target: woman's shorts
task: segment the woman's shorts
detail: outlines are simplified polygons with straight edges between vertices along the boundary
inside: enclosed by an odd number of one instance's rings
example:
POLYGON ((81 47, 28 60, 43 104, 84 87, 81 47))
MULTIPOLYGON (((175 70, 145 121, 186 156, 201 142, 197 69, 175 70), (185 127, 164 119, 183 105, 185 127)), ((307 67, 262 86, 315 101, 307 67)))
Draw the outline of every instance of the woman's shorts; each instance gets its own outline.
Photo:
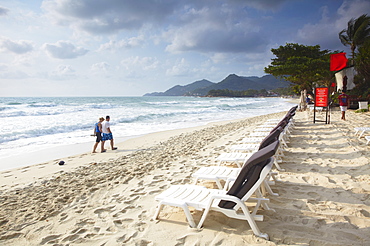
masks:
POLYGON ((112 133, 103 133, 102 140, 103 141, 112 140, 113 138, 113 137, 112 133))
POLYGON ((347 106, 340 106, 341 111, 346 111, 347 110, 347 106))
POLYGON ((98 144, 101 140, 102 142, 102 137, 100 132, 98 133, 96 133, 96 141, 98 144))

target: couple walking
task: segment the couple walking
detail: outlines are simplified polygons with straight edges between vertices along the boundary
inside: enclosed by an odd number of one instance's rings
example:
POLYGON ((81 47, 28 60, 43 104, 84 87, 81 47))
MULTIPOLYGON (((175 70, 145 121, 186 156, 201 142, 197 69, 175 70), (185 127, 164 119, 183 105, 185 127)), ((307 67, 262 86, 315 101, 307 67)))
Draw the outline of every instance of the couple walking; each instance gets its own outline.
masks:
POLYGON ((96 138, 96 142, 94 145, 92 153, 96 153, 96 149, 99 143, 100 141, 101 143, 101 152, 105 152, 106 150, 104 147, 105 141, 111 140, 110 141, 111 149, 114 150, 118 149, 115 147, 114 146, 114 142, 112 133, 110 127, 110 116, 106 116, 105 121, 104 123, 104 117, 99 118, 99 123, 98 121, 95 125, 94 131, 96 138))

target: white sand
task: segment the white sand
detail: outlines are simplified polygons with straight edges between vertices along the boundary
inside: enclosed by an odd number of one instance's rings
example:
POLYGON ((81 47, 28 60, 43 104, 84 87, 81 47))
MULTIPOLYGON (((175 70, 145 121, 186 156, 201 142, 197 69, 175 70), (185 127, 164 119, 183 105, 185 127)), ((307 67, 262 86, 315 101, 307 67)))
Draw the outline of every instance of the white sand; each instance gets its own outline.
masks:
MULTIPOLYGON (((271 188, 281 196, 270 197, 270 207, 277 211, 259 211, 266 218, 258 224, 259 228, 270 235, 270 242, 254 236, 247 222, 226 218, 221 213, 210 212, 202 230, 188 228, 183 210, 166 206, 160 215, 161 221, 152 220, 157 203, 153 198, 172 184, 188 184, 192 182, 191 174, 201 166, 212 164, 217 156, 252 131, 255 126, 261 124, 269 118, 280 118, 286 113, 281 113, 187 129, 157 133, 125 141, 118 146, 120 150, 94 154, 88 153, 65 158, 66 166, 56 165, 57 160, 7 171, 0 173, 0 245, 370 245, 370 145, 366 146, 365 141, 354 136, 353 127, 369 122, 370 114, 356 114, 351 111, 347 113, 347 121, 340 121, 339 111, 332 113, 331 124, 312 123, 312 116, 307 112, 297 112, 295 118, 297 122, 282 164, 286 171, 278 174, 280 181, 271 188)), ((195 210, 194 217, 199 220, 201 213, 195 210)))

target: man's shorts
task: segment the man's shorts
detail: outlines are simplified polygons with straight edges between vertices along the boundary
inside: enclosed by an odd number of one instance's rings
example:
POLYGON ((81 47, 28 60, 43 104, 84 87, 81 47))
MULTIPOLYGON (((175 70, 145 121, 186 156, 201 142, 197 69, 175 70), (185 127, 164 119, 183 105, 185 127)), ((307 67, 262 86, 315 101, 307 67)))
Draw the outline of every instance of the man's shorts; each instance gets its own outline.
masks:
POLYGON ((103 141, 112 140, 113 138, 113 137, 112 133, 103 133, 102 140, 103 141))
POLYGON ((101 140, 102 142, 102 136, 100 132, 97 132, 96 135, 96 141, 98 144, 101 140))
POLYGON ((346 111, 347 110, 347 106, 340 106, 341 111, 346 111))

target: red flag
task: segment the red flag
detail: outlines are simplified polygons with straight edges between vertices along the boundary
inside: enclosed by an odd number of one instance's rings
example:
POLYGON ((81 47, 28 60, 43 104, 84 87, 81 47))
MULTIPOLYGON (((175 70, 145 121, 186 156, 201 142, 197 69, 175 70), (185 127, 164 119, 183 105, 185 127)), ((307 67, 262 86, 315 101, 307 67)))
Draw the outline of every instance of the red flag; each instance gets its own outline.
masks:
POLYGON ((347 66, 347 62, 348 60, 345 55, 347 54, 343 52, 342 53, 332 54, 330 56, 330 71, 338 71, 346 67, 347 66))

